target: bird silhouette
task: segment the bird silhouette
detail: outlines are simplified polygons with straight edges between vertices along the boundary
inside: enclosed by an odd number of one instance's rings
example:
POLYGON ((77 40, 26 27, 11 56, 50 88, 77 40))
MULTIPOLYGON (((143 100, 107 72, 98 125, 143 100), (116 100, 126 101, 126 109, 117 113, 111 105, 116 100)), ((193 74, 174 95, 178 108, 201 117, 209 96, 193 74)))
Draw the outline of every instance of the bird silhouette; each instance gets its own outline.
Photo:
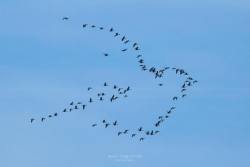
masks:
POLYGON ((89 100, 89 103, 92 103, 93 101, 93 99, 91 97, 89 100))
POLYGON ((125 134, 127 134, 129 130, 128 129, 124 130, 123 134, 124 133, 125 134))
POLYGON ((106 57, 110 55, 108 53, 104 53, 104 57, 105 55, 106 57))
POLYGON ((109 31, 112 32, 115 30, 112 28, 111 27, 109 31))
POLYGON ((177 100, 179 98, 175 96, 174 98, 173 96, 173 100, 177 100))
POLYGON ((142 130, 143 132, 143 127, 141 127, 137 130, 141 132, 142 130))
POLYGON ((88 87, 87 91, 88 90, 89 92, 92 88, 93 87, 88 87))
POLYGON ((135 47, 139 44, 135 43, 134 42, 133 47, 135 47))
POLYGON ((139 58, 143 56, 141 55, 137 55, 136 59, 137 58, 139 58))
POLYGON ((83 111, 85 109, 86 105, 82 105, 83 111))
POLYGON ((108 86, 108 85, 105 81, 104 86, 108 86))
POLYGON ((96 124, 92 124, 92 127, 96 127, 98 125, 96 124))
POLYGON ((124 35, 121 40, 122 41, 124 41, 126 38, 124 35))
POLYGON ((71 102, 70 105, 74 105, 74 102, 71 102))
POLYGON ((185 94, 183 94, 182 97, 183 98, 187 95, 185 94))
POLYGON ((113 124, 115 126, 117 126, 118 125, 116 120, 113 124))
POLYGON ((124 52, 128 50, 127 49, 123 49, 120 51, 124 52))
POLYGON ((118 132, 118 136, 120 136, 122 133, 123 132, 118 132))
POLYGON ((83 24, 84 25, 82 25, 84 29, 88 24, 83 24))
POLYGON ((30 121, 32 123, 36 120, 33 118, 31 118, 30 121))
POLYGON ((69 20, 69 18, 67 17, 63 17, 62 20, 69 20))
POLYGON ((126 44, 130 41, 128 40, 127 40, 123 43, 126 44))
POLYGON ((58 113, 54 113, 55 118, 57 115, 58 117, 58 113))
POLYGON ((131 137, 135 137, 136 135, 137 134, 132 134, 131 137))
POLYGON ((143 136, 141 139, 140 137, 140 141, 144 141, 144 140, 143 136))
POLYGON ((41 122, 45 121, 46 118, 42 117, 41 120, 41 122))
POLYGON ((105 124, 105 128, 106 128, 111 124, 107 123, 105 124))
POLYGON ((115 33, 114 37, 116 37, 120 35, 119 33, 115 33))

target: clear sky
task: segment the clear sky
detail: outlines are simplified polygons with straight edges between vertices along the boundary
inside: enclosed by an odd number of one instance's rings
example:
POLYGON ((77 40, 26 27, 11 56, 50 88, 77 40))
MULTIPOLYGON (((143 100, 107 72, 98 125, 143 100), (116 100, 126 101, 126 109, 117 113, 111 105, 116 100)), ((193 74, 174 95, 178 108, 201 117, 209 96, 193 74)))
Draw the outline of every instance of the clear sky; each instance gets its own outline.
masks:
POLYGON ((104 0, 45 0, 41 1, 27 0, 10 0, 6 1, 0 0, 0 79, 0 167, 51 167, 114 166, 149 167, 155 166, 188 167, 236 167, 250 167, 250 102, 250 80, 249 76, 250 68, 250 2, 246 0, 208 0, 204 1, 196 0, 156 0, 152 1, 146 0, 104 0), (159 89, 156 82, 149 74, 139 71, 134 52, 128 51, 125 55, 119 51, 125 48, 108 33, 82 28, 83 23, 94 24, 106 27, 113 27, 122 34, 126 35, 130 40, 138 42, 142 48, 141 52, 149 65, 159 67, 174 66, 183 68, 200 82, 190 89, 186 98, 173 104, 178 107, 169 120, 160 127, 160 135, 148 138, 143 142, 124 136, 118 137, 116 128, 90 127, 91 124, 102 119, 113 120, 117 119, 122 127, 132 129, 142 125, 148 127, 159 114, 173 105, 171 98, 176 92, 180 84, 180 78, 173 75, 162 81, 165 85, 159 89), (128 98, 118 101, 112 105, 107 102, 93 104, 84 112, 78 112, 64 114, 43 123, 30 124, 29 119, 33 117, 38 118, 55 112, 59 112, 73 100, 85 101, 92 95, 85 89, 89 86, 94 87, 93 94, 103 89, 102 85, 104 81, 125 87, 130 85, 132 89, 128 98), (110 52, 110 57, 103 57, 102 52, 110 52), (62 21, 63 16, 69 16, 69 21, 62 21))

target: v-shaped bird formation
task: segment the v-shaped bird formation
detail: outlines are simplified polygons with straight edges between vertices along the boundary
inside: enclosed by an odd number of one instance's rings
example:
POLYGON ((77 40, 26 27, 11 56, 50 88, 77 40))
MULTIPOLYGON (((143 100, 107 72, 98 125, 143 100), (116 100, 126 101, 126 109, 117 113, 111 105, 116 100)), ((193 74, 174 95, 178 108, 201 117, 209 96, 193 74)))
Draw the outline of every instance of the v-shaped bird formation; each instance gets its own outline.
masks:
MULTIPOLYGON (((138 42, 130 40, 126 35, 122 35, 121 33, 116 31, 115 28, 111 27, 107 28, 102 26, 98 26, 93 24, 84 23, 82 25, 82 29, 91 29, 108 33, 110 33, 111 37, 115 38, 124 45, 124 48, 119 51, 125 53, 129 50, 133 50, 135 53, 135 57, 139 67, 143 71, 152 74, 153 79, 166 78, 167 72, 171 72, 176 75, 184 77, 184 82, 180 86, 180 90, 176 96, 172 97, 173 103, 182 99, 186 97, 188 89, 198 82, 188 73, 184 69, 180 68, 167 66, 163 68, 152 67, 146 64, 142 54, 140 52, 141 48, 138 42)), ((117 93, 111 94, 101 90, 94 96, 89 97, 88 101, 83 102, 81 101, 73 102, 75 101, 70 102, 69 105, 60 112, 56 112, 40 118, 31 118, 30 121, 31 123, 38 122, 45 122, 55 117, 60 116, 65 113, 79 111, 87 111, 88 104, 89 105, 100 103, 103 101, 109 101, 111 104, 118 100, 129 97, 128 94, 131 90, 130 85, 124 88, 119 86, 115 84, 104 82, 102 87, 107 87, 115 91, 117 93)), ((176 106, 173 105, 156 118, 155 122, 152 123, 152 129, 146 129, 142 126, 131 129, 119 129, 115 128, 117 136, 127 135, 129 137, 138 139, 138 141, 144 141, 147 137, 156 135, 160 133, 159 128, 166 120, 170 118, 171 114, 176 110, 176 106)), ((119 120, 112 120, 102 119, 104 120, 97 121, 91 124, 91 127, 102 127, 105 129, 115 127, 119 127, 119 120)), ((108 58, 110 55, 110 53, 102 53, 102 55, 108 58)), ((68 17, 63 17, 62 20, 64 21, 68 21, 71 19, 68 17)), ((92 87, 88 87, 86 91, 91 91, 96 88, 92 87)), ((158 85, 160 87, 164 86, 164 84, 159 82, 158 85)))

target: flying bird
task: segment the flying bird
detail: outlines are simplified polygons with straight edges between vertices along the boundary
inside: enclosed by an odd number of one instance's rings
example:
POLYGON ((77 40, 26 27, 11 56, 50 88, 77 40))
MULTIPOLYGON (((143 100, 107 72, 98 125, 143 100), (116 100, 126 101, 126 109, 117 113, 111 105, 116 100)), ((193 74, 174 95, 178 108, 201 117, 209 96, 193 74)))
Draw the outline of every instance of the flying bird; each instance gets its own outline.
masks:
POLYGON ((84 25, 82 25, 84 29, 88 24, 83 24, 84 25))
POLYGON ((128 50, 127 49, 123 49, 120 51, 124 52, 128 50))
POLYGON ((92 127, 96 127, 98 125, 96 124, 92 124, 92 127))
POLYGON ((135 137, 136 135, 137 134, 132 134, 131 137, 135 137))
POLYGON ((119 33, 115 33, 114 37, 116 37, 120 35, 119 33))
POLYGON ((89 86, 87 90, 89 91, 93 88, 90 87, 89 86))
POLYGON ((173 100, 177 100, 179 98, 175 96, 174 98, 173 96, 173 100))
POLYGON ((118 125, 116 120, 113 124, 115 126, 117 126, 118 125))
POLYGON ((67 17, 63 17, 62 20, 69 20, 69 18, 67 17))
POLYGON ((33 118, 31 118, 30 121, 32 123, 36 120, 33 118))

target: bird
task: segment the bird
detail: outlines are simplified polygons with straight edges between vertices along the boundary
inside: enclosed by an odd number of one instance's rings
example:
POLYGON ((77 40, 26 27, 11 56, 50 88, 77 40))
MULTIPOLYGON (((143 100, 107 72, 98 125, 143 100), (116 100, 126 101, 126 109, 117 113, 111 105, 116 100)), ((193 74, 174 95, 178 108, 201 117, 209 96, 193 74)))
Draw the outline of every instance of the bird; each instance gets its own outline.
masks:
POLYGON ((49 118, 53 117, 51 116, 53 115, 48 115, 49 118))
POLYGON ((107 123, 105 124, 105 128, 106 128, 111 124, 107 123))
POLYGON ((76 103, 79 105, 83 103, 81 102, 76 103))
POLYGON ((127 49, 123 49, 120 51, 124 52, 128 50, 127 49))
POLYGON ((183 98, 187 95, 185 94, 183 94, 182 97, 183 98))
POLYGON ((36 120, 33 118, 31 118, 30 121, 32 123, 36 120))
POLYGON ((41 119, 41 122, 45 121, 45 118, 43 116, 41 119))
POLYGON ((106 123, 106 120, 102 120, 102 123, 106 123))
POLYGON ((103 101, 103 97, 99 97, 101 98, 98 100, 103 101))
POLYGON ((117 87, 115 84, 113 88, 116 89, 117 87))
POLYGON ((128 86, 126 90, 127 91, 129 91, 130 90, 130 86, 128 86))
POLYGON ((74 102, 71 102, 70 105, 74 105, 74 102))
POLYGON ((176 109, 176 107, 171 107, 170 110, 172 110, 176 109))
POLYGON ((174 98, 173 96, 173 100, 177 100, 179 98, 175 96, 174 98))
POLYGON ((58 113, 54 113, 55 118, 57 115, 58 117, 58 113))
POLYGON ((67 109, 64 109, 63 112, 67 112, 67 109))
POLYGON ((104 86, 108 86, 108 85, 105 81, 104 86))
POLYGON ((84 29, 88 24, 83 24, 84 25, 82 25, 84 29))
POLYGON ((157 84, 160 86, 163 86, 163 84, 161 83, 157 84))
POLYGON ((88 87, 87 91, 88 90, 89 92, 92 88, 93 87, 88 87))
POLYGON ((93 25, 90 27, 94 28, 97 26, 93 25))
POLYGON ((133 47, 135 47, 139 44, 135 43, 134 42, 133 47))
POLYGON ((150 135, 154 135, 154 131, 152 130, 150 134, 150 135))
POLYGON ((99 27, 100 31, 101 30, 105 29, 103 27, 99 27))
POLYGON ((82 105, 83 111, 85 109, 86 105, 82 105))
POLYGON ((143 132, 143 128, 141 127, 137 130, 141 132, 142 130, 143 132))
POLYGON ((116 120, 113 124, 115 126, 117 126, 118 125, 116 120))
POLYGON ((62 20, 69 20, 69 18, 67 17, 63 17, 62 20))
POLYGON ((137 134, 132 134, 131 137, 135 137, 136 135, 137 134))
POLYGON ((91 97, 89 100, 89 103, 92 103, 93 101, 91 97))
POLYGON ((137 55, 136 59, 137 58, 139 58, 143 56, 141 55, 137 55))
POLYGON ((124 95, 125 98, 129 96, 128 95, 124 95))
POLYGON ((123 132, 118 132, 118 136, 120 136, 122 133, 123 132))
POLYGON ((137 51, 141 49, 138 47, 136 47, 135 50, 137 50, 137 51))
POLYGON ((171 114, 172 110, 170 110, 166 113, 171 114))
POLYGON ((128 40, 127 40, 123 43, 126 44, 130 41, 128 40))
POLYGON ((156 134, 160 132, 160 131, 157 130, 153 133, 156 134))
POLYGON ((122 41, 124 41, 126 38, 124 35, 121 40, 122 41))
POLYGON ((143 141, 144 140, 143 136, 141 139, 140 137, 140 141, 143 141))
POLYGON ((123 134, 124 133, 125 134, 127 134, 129 130, 128 129, 124 130, 123 134))
POLYGON ((117 99, 118 97, 114 95, 113 95, 110 100, 111 102, 117 99))
POLYGON ((119 33, 115 33, 114 37, 116 37, 120 35, 119 33))
POLYGON ((112 28, 111 27, 109 31, 112 32, 113 32, 114 29, 112 28))
POLYGON ((146 133, 146 135, 150 135, 150 131, 146 131, 145 135, 146 133))
POLYGON ((193 83, 197 83, 199 81, 195 80, 194 79, 193 83))
POLYGON ((92 124, 92 127, 96 127, 97 126, 96 122, 95 124, 92 124))
POLYGON ((106 57, 110 55, 108 53, 104 53, 105 58, 106 57))
POLYGON ((185 88, 180 91, 183 92, 187 90, 185 88))
POLYGON ((75 109, 78 109, 78 106, 76 104, 75 109))
POLYGON ((144 61, 145 60, 141 59, 137 62, 142 63, 144 63, 144 61))

